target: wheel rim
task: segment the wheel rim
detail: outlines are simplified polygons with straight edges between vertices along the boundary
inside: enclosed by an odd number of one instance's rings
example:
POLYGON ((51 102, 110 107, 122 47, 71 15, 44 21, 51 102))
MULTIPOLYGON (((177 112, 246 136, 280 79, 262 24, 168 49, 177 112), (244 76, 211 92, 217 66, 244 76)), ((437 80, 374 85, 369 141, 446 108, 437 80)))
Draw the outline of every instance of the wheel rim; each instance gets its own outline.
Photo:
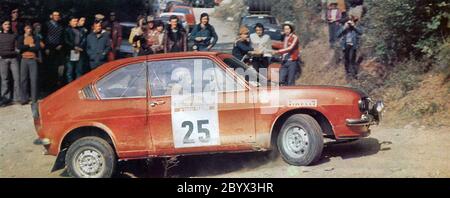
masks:
POLYGON ((82 177, 99 177, 103 174, 104 170, 105 160, 103 156, 98 150, 89 148, 91 149, 85 149, 79 152, 75 159, 75 171, 82 177))
POLYGON ((308 150, 309 148, 309 140, 308 133, 304 129, 300 127, 294 126, 295 127, 290 127, 284 135, 283 138, 283 143, 284 141, 283 147, 286 153, 290 156, 294 158, 298 158, 304 156, 308 150))

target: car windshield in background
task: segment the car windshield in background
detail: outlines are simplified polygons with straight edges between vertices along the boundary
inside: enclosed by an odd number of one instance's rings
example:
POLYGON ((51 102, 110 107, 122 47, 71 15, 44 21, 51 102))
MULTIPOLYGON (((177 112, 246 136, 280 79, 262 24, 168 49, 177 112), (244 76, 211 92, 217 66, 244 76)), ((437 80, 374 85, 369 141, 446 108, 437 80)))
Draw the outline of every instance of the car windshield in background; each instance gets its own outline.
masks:
POLYGON ((189 10, 184 8, 175 8, 173 12, 186 14, 190 14, 189 10))
POLYGON ((122 26, 122 37, 125 38, 129 38, 129 37, 131 33, 131 31, 133 27, 129 26, 122 26))
POLYGON ((245 17, 242 22, 243 25, 250 26, 250 27, 256 25, 254 24, 260 23, 264 25, 270 24, 275 25, 278 23, 274 17, 245 17))

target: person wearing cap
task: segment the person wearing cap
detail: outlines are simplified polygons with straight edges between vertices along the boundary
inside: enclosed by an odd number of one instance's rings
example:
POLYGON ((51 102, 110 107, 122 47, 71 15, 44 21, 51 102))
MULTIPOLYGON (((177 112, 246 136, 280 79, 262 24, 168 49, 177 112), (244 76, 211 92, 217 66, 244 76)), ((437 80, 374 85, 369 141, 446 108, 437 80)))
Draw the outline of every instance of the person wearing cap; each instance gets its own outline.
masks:
POLYGON ((232 52, 233 56, 240 60, 245 62, 244 57, 246 55, 254 50, 251 46, 249 35, 249 30, 247 27, 243 26, 242 26, 239 31, 239 37, 235 43, 232 52))
POLYGON ((295 27, 293 23, 289 21, 282 24, 285 37, 284 40, 284 45, 283 49, 273 51, 273 54, 277 54, 281 55, 282 60, 282 64, 280 70, 279 78, 281 86, 295 86, 295 77, 299 69, 300 69, 299 64, 299 38, 295 34, 295 27))
POLYGON ((200 23, 196 25, 193 29, 189 38, 189 40, 194 42, 193 50, 196 51, 208 51, 210 50, 214 47, 218 40, 218 36, 216 32, 214 27, 209 23, 210 19, 208 14, 206 13, 202 13, 200 17, 200 23))
POLYGON ((155 32, 155 22, 153 17, 152 16, 148 16, 146 25, 143 27, 143 31, 135 35, 133 43, 134 42, 138 42, 140 43, 140 47, 138 55, 141 56, 153 54, 152 46, 155 44, 154 34, 155 32))
POLYGON ((186 52, 187 50, 187 33, 186 31, 179 22, 179 18, 175 15, 171 16, 169 21, 170 21, 169 25, 165 33, 164 40, 164 51, 165 53, 178 52, 186 52))

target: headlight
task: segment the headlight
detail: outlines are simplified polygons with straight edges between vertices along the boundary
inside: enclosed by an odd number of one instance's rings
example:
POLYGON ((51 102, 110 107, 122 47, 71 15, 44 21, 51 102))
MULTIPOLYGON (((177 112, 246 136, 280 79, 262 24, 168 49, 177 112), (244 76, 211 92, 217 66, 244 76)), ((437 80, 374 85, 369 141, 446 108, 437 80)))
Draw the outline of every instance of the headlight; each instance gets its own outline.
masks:
POLYGON ((362 98, 358 103, 360 111, 363 113, 368 112, 370 109, 370 105, 371 101, 370 98, 362 98))

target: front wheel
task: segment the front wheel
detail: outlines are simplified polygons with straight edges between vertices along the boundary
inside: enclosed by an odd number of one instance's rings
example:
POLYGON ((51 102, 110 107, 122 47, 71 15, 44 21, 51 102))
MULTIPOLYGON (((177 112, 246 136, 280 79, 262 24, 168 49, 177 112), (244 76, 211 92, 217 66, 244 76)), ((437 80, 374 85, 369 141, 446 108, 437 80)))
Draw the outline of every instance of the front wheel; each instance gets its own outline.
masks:
POLYGON ((319 160, 321 156, 324 144, 322 131, 320 126, 315 119, 308 115, 301 114, 297 114, 290 117, 284 124, 278 136, 277 142, 278 148, 280 152, 282 157, 288 164, 298 166, 307 166, 319 160))
POLYGON ((116 156, 114 151, 112 147, 104 140, 100 138, 96 137, 86 137, 80 139, 76 141, 70 146, 66 156, 66 163, 68 168, 68 172, 70 176, 78 178, 107 178, 111 177, 114 173, 116 166, 116 156))

